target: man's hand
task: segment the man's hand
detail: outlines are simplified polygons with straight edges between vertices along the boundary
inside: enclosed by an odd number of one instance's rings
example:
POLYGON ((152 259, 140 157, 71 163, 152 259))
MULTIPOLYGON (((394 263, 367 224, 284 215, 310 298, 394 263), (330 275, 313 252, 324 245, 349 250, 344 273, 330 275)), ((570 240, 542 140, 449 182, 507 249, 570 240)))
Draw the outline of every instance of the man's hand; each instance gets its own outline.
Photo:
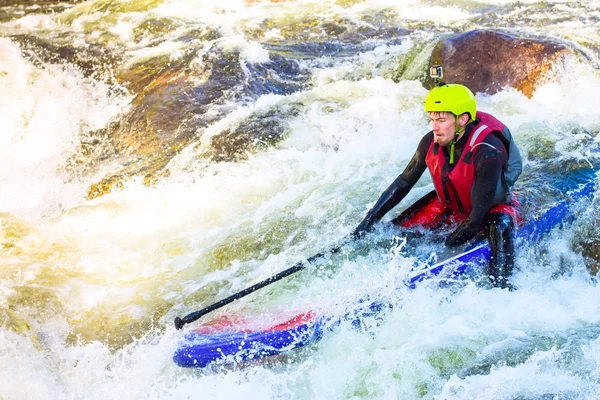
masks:
POLYGON ((459 225, 446 239, 444 244, 448 247, 456 247, 462 245, 474 237, 479 233, 480 229, 475 229, 469 226, 470 225, 465 221, 459 225))
POLYGON ((354 231, 352 234, 353 237, 358 238, 362 238, 365 234, 373 229, 373 226, 374 222, 371 214, 369 212, 367 215, 359 225, 354 231))

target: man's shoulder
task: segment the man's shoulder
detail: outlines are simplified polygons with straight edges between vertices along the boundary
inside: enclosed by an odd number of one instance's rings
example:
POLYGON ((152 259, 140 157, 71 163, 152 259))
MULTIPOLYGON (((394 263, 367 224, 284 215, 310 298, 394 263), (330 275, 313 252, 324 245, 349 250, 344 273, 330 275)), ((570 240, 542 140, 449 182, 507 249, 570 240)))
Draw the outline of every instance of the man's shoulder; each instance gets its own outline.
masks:
POLYGON ((506 162, 508 154, 504 145, 500 138, 499 138, 495 132, 488 135, 478 144, 476 146, 474 150, 474 159, 476 164, 492 158, 498 158, 504 163, 506 162))
POLYGON ((495 130, 491 131, 482 141, 482 143, 485 143, 494 147, 498 148, 499 151, 506 151, 503 141, 500 139, 500 135, 502 135, 502 132, 495 130))

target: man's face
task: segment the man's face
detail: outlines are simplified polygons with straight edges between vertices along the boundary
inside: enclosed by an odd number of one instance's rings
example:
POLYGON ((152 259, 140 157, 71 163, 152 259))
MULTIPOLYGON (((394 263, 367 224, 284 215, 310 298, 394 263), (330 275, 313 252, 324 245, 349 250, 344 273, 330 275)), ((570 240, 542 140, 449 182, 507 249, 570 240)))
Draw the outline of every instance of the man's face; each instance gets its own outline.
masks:
POLYGON ((446 146, 454 139, 455 135, 455 129, 456 117, 452 113, 446 112, 430 112, 429 115, 432 125, 434 136, 434 140, 441 146, 446 146))

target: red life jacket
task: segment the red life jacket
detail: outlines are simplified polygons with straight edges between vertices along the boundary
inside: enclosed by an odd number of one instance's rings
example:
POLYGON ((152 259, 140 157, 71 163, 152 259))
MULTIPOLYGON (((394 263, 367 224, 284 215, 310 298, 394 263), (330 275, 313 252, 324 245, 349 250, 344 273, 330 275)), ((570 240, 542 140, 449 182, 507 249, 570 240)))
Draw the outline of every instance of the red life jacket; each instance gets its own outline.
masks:
POLYGON ((478 112, 479 124, 473 128, 460 157, 451 171, 442 150, 435 140, 431 143, 426 156, 426 163, 430 172, 437 194, 441 202, 447 209, 462 214, 468 214, 472 211, 471 192, 475 178, 475 169, 473 163, 473 151, 493 130, 502 132, 505 125, 489 114, 478 112))

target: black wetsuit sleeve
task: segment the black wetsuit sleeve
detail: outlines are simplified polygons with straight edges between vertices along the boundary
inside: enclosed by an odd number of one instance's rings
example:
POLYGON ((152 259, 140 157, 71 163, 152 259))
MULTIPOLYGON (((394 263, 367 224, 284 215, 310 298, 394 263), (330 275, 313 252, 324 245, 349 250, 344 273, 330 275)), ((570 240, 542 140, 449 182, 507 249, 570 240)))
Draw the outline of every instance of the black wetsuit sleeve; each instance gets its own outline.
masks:
POLYGON ((467 219, 446 239, 446 245, 451 246, 458 246, 463 244, 474 237, 480 232, 487 217, 492 208, 496 206, 496 195, 497 185, 501 178, 508 158, 507 153, 501 141, 493 135, 489 135, 476 149, 474 155, 475 179, 472 191, 472 210, 467 219))
POLYGON ((433 137, 431 132, 424 136, 419 145, 415 153, 405 169, 383 193, 353 233, 356 236, 370 230, 375 223, 377 222, 403 199, 417 182, 427 168, 425 158, 433 137))

